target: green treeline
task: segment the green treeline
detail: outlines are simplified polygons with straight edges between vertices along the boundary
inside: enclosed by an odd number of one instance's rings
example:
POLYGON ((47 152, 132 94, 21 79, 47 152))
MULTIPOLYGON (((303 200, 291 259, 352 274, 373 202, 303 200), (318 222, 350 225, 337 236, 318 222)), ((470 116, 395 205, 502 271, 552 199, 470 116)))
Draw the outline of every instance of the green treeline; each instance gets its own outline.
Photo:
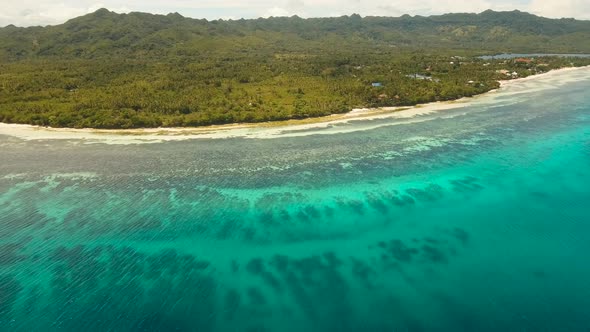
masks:
POLYGON ((519 12, 445 15, 436 17, 364 18, 357 16, 327 19, 273 18, 269 19, 210 22, 185 18, 175 13, 166 16, 137 13, 121 15, 100 9, 95 13, 52 27, 15 28, 11 26, 0 29, 0 121, 59 127, 128 128, 168 126, 186 126, 296 119, 346 112, 356 107, 397 106, 456 99, 481 93, 497 87, 497 80, 509 78, 514 71, 521 77, 565 66, 590 64, 589 58, 539 58, 529 63, 512 60, 481 60, 475 55, 501 51, 550 51, 536 46, 552 44, 551 51, 586 51, 587 44, 571 41, 590 36, 590 22, 570 20, 550 20, 519 12), (501 48, 493 43, 511 45, 518 39, 522 47, 501 48), (539 43, 544 38, 550 38, 550 44, 539 43), (528 28, 523 18, 530 21, 528 28))

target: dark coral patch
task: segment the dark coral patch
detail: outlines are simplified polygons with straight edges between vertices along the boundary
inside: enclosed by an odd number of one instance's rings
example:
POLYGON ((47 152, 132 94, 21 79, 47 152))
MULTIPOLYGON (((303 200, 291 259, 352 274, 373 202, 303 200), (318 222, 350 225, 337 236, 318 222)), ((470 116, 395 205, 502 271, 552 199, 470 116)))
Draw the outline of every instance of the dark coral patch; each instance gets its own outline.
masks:
POLYGON ((262 212, 259 219, 262 224, 267 226, 271 225, 275 222, 274 219, 274 215, 272 210, 269 210, 262 212))
POLYGON ((411 197, 407 195, 398 195, 396 191, 395 190, 393 195, 389 196, 389 199, 393 205, 400 207, 406 206, 415 204, 415 200, 411 197))
POLYGON ((389 243, 389 247, 388 249, 390 254, 397 260, 403 262, 410 262, 415 254, 417 254, 418 250, 407 246, 400 240, 393 240, 389 243))
POLYGON ((4 244, 0 245, 0 266, 5 265, 11 265, 19 262, 23 260, 27 259, 27 256, 19 253, 19 251, 23 248, 23 244, 13 243, 4 244))
POLYGON ((310 205, 310 206, 305 207, 304 211, 305 211, 306 214, 312 218, 317 219, 321 217, 320 211, 316 208, 315 207, 310 205))
POLYGON ((388 212, 388 208, 384 201, 378 196, 374 194, 371 193, 367 193, 369 194, 366 194, 367 198, 367 202, 370 207, 374 209, 383 214, 385 214, 388 212))
POLYGON ((280 211, 279 215, 283 221, 289 221, 291 220, 291 216, 287 210, 284 209, 280 211))
POLYGON ((22 289, 21 285, 14 276, 4 275, 0 277, 0 318, 9 314, 18 296, 22 289))
POLYGON ((343 262, 338 258, 334 252, 328 252, 323 254, 324 259, 329 267, 332 268, 337 268, 341 266, 342 266, 343 262))
POLYGON ((264 295, 261 291, 260 289, 254 287, 250 287, 247 292, 251 305, 256 306, 256 307, 263 306, 267 304, 267 301, 264 295))
POLYGON ((409 247, 402 241, 398 239, 387 241, 382 241, 378 242, 377 246, 383 250, 382 259, 387 260, 393 259, 400 262, 404 263, 408 263, 412 261, 413 257, 419 252, 417 249, 409 247))
POLYGON ((371 278, 376 274, 375 270, 366 263, 360 260, 351 257, 352 263, 352 274, 368 287, 372 287, 372 283, 371 278))
POLYGON ((256 258, 249 261, 246 266, 246 270, 250 273, 255 275, 259 275, 265 271, 264 263, 261 258, 256 258))
POLYGON ((333 217, 335 212, 334 208, 330 207, 331 206, 326 206, 325 208, 324 206, 325 215, 328 217, 333 217))
POLYGON ((443 197, 443 189, 441 186, 434 184, 429 184, 426 188, 422 189, 412 188, 406 190, 407 193, 416 199, 424 202, 428 202, 435 201, 443 197))
POLYGON ((310 220, 309 216, 304 212, 306 211, 300 210, 297 214, 297 218, 302 221, 306 222, 310 220))
POLYGON ((226 294, 224 300, 224 308, 226 319, 231 320, 233 319, 235 315, 241 304, 241 297, 240 293, 236 290, 234 289, 230 289, 226 294))
POLYGON ((276 270, 280 272, 284 272, 288 270, 289 264, 289 259, 287 256, 278 254, 273 256, 270 263, 276 270))
POLYGON ((362 201, 358 200, 351 200, 353 201, 349 201, 347 205, 353 212, 359 215, 364 215, 365 211, 365 207, 362 201))
POLYGON ((469 241, 470 237, 469 233, 462 229, 457 227, 455 227, 451 232, 452 235, 457 239, 464 245, 467 245, 469 241))
POLYGON ((477 181, 477 178, 469 176, 467 176, 463 178, 450 181, 453 190, 457 192, 466 193, 476 191, 483 189, 483 186, 479 185, 476 181, 477 181))
POLYGON ((449 261, 448 260, 445 253, 441 250, 431 245, 426 244, 424 245, 423 245, 421 249, 422 249, 423 257, 427 260, 433 263, 446 263, 449 261))

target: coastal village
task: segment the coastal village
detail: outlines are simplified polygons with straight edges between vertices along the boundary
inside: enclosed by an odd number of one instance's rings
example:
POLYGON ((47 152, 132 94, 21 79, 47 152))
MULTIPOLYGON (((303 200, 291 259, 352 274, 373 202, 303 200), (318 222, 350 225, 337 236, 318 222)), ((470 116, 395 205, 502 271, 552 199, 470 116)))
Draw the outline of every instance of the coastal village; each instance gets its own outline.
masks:
MULTIPOLYGON (((426 62, 421 69, 407 73, 399 70, 398 74, 404 79, 416 82, 418 89, 425 86, 431 86, 444 85, 454 72, 463 73, 463 84, 466 88, 464 96, 470 96, 469 88, 478 91, 486 91, 496 87, 498 81, 518 79, 546 72, 554 69, 576 65, 569 60, 557 57, 523 56, 517 56, 509 58, 477 57, 467 57, 454 55, 446 59, 438 59, 432 62, 426 62)), ((395 85, 400 79, 391 79, 389 80, 376 80, 370 81, 370 86, 375 89, 374 98, 378 104, 385 105, 389 103, 400 103, 402 98, 395 85)), ((355 66, 356 71, 362 70, 364 66, 355 66)), ((460 84, 457 78, 453 83, 460 84)), ((438 99, 435 96, 435 100, 447 100, 445 99, 438 99)))

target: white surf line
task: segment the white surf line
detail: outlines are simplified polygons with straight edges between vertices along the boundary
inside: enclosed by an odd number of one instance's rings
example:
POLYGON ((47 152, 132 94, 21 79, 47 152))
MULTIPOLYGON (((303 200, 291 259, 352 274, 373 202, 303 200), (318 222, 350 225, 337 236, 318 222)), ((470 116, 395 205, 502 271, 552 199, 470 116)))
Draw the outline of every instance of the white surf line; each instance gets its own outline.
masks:
POLYGON ((118 130, 56 128, 27 125, 0 123, 0 134, 14 137, 24 140, 77 140, 87 144, 95 143, 112 144, 135 144, 198 139, 254 138, 261 139, 343 133, 373 129, 384 126, 431 120, 433 118, 423 116, 474 105, 486 106, 496 103, 497 98, 558 87, 565 84, 590 78, 590 66, 585 67, 564 68, 524 78, 501 82, 501 88, 477 96, 446 102, 436 102, 408 107, 395 107, 354 109, 349 113, 304 120, 291 120, 277 123, 235 124, 200 127, 126 129, 118 130), (392 119, 391 123, 356 125, 362 121, 379 120, 392 119))

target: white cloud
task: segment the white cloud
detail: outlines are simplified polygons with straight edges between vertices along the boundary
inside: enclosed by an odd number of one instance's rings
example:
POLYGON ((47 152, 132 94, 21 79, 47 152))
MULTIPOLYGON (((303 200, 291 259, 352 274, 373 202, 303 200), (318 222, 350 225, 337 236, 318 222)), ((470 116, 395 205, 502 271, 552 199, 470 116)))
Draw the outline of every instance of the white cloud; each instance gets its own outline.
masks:
POLYGON ((461 1, 456 1, 448 0, 444 1, 430 0, 400 0, 398 1, 376 1, 377 6, 372 6, 364 9, 371 15, 376 15, 389 16, 393 15, 397 16, 405 14, 416 15, 421 15, 438 14, 454 12, 480 12, 493 7, 493 4, 488 1, 483 0, 461 1))
POLYGON ((564 17, 569 18, 573 17, 581 19, 590 19, 590 0, 562 0, 558 1, 554 0, 532 0, 530 4, 529 9, 531 12, 542 16, 554 18, 562 18, 564 17))
POLYGON ((273 17, 290 16, 290 12, 287 9, 278 7, 275 6, 275 7, 270 8, 267 12, 262 15, 262 17, 273 17))
MULTIPOLYGON (((105 7, 105 4, 99 3, 92 1, 71 1, 57 2, 45 0, 0 0, 0 26, 4 26, 10 24, 14 24, 20 26, 43 25, 47 25, 63 23, 69 19, 95 11, 100 8, 105 7)), ((120 12, 129 12, 128 8, 112 3, 111 9, 120 12)))
POLYGON ((549 17, 573 17, 583 19, 590 19, 590 0, 421 0, 269 0, 129 0, 125 1, 115 0, 0 0, 0 26, 11 24, 22 26, 56 24, 63 23, 68 19, 88 13, 103 7, 119 12, 140 11, 159 13, 177 12, 190 17, 214 19, 219 18, 248 18, 298 15, 302 17, 335 16, 357 13, 364 15, 398 16, 403 14, 420 15, 440 14, 451 12, 480 12, 487 9, 502 10, 518 9, 549 17))

